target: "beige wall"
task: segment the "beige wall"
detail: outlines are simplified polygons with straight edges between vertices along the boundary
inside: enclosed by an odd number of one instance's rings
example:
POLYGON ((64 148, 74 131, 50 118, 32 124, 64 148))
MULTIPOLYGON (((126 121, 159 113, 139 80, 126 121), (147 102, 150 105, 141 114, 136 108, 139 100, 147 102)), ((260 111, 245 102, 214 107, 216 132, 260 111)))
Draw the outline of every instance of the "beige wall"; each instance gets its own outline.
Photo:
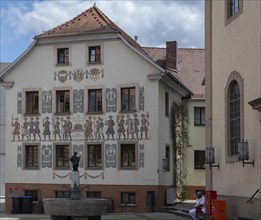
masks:
POLYGON ((207 188, 211 188, 217 191, 220 196, 227 199, 228 203, 228 215, 245 215, 260 216, 260 212, 254 211, 256 206, 260 206, 260 192, 256 195, 253 206, 247 206, 246 201, 253 195, 256 190, 261 188, 260 175, 261 141, 260 137, 261 131, 261 125, 260 123, 261 113, 252 109, 248 102, 261 97, 261 68, 260 64, 261 56, 261 14, 261 1, 243 1, 243 10, 241 14, 228 24, 225 21, 225 1, 206 1, 206 30, 206 62, 206 80, 208 123, 206 137, 206 146, 215 146, 216 156, 216 160, 220 165, 220 169, 207 170, 207 188), (255 166, 249 165, 242 166, 242 161, 234 160, 234 162, 229 161, 227 156, 226 127, 226 95, 225 91, 231 73, 235 71, 239 73, 243 83, 241 90, 242 100, 242 125, 241 138, 248 140, 250 151, 250 161, 255 160, 255 166), (232 208, 237 206, 236 210, 232 208))

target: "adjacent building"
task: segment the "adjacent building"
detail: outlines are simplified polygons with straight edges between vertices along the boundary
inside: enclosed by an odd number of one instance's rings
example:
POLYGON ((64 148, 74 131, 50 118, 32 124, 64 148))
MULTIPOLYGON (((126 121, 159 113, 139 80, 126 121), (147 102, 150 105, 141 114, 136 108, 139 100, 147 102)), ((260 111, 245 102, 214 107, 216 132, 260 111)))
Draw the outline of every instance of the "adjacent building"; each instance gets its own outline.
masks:
POLYGON ((261 186, 261 166, 260 162, 261 154, 261 108, 261 67, 260 63, 261 57, 261 1, 233 0, 205 0, 205 32, 206 92, 206 146, 215 148, 215 163, 219 167, 208 168, 206 174, 206 188, 216 190, 218 195, 218 199, 222 199, 226 201, 228 218, 233 217, 243 217, 256 219, 260 219, 261 213, 260 205, 261 196, 260 192, 261 186))
MULTIPOLYGON (((6 88, 6 100, 13 100, 6 103, 6 164, 6 212, 12 212, 12 201, 10 197, 10 189, 17 189, 17 195, 32 195, 36 203, 44 197, 66 197, 71 181, 71 168, 70 157, 76 150, 81 158, 79 171, 80 175, 81 193, 83 197, 105 197, 111 200, 111 211, 120 212, 132 211, 137 212, 157 211, 167 203, 172 204, 176 201, 173 189, 175 185, 174 174, 175 167, 173 143, 170 133, 170 113, 172 103, 180 103, 195 96, 195 100, 191 101, 191 106, 202 107, 203 90, 196 94, 190 83, 185 83, 184 76, 179 76, 178 59, 182 63, 185 57, 195 52, 201 56, 201 67, 190 72, 200 74, 200 87, 203 80, 203 50, 179 50, 176 41, 168 42, 163 52, 163 60, 155 60, 151 54, 114 23, 97 7, 93 6, 71 20, 37 36, 32 44, 22 56, 1 73, 1 85, 6 88), (194 104, 200 100, 200 105, 194 104)), ((196 143, 197 147, 204 146, 204 143, 196 143)))

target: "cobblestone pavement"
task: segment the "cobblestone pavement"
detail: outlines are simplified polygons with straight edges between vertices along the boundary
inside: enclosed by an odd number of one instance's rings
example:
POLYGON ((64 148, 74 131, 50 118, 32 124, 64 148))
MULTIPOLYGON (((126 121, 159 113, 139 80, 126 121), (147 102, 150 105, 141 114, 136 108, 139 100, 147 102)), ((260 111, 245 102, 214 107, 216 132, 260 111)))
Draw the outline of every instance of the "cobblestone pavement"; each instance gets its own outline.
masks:
MULTIPOLYGON (((187 218, 168 213, 158 212, 155 212, 151 213, 110 213, 101 217, 102 220, 187 220, 187 218)), ((48 215, 40 214, 6 214, 2 212, 0 214, 0 219, 3 220, 50 220, 50 218, 48 215)))

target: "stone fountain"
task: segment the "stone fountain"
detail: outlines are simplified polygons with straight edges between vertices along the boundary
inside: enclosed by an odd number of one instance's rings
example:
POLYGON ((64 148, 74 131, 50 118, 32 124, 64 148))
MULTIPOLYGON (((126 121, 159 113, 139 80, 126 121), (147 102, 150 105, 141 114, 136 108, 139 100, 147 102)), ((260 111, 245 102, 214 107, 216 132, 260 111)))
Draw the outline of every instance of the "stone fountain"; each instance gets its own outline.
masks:
POLYGON ((74 220, 101 220, 101 216, 107 213, 108 202, 106 199, 86 198, 81 198, 80 182, 80 178, 78 168, 79 166, 80 156, 77 156, 77 152, 74 152, 74 155, 70 159, 73 166, 73 170, 71 174, 71 194, 69 198, 43 198, 43 202, 45 213, 49 215, 51 220, 69 220, 67 219, 74 220))

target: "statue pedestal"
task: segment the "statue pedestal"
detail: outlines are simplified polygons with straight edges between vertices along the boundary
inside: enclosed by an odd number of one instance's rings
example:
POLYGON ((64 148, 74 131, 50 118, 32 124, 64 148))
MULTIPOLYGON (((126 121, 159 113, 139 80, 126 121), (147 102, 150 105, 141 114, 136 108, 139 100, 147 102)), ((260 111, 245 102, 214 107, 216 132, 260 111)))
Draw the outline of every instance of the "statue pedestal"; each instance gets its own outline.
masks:
POLYGON ((67 220, 69 216, 71 220, 101 220, 101 216, 106 214, 107 212, 107 208, 108 202, 106 199, 84 198, 77 200, 66 199, 60 198, 44 198, 43 201, 44 209, 46 214, 50 215, 50 219, 53 220, 67 220))

